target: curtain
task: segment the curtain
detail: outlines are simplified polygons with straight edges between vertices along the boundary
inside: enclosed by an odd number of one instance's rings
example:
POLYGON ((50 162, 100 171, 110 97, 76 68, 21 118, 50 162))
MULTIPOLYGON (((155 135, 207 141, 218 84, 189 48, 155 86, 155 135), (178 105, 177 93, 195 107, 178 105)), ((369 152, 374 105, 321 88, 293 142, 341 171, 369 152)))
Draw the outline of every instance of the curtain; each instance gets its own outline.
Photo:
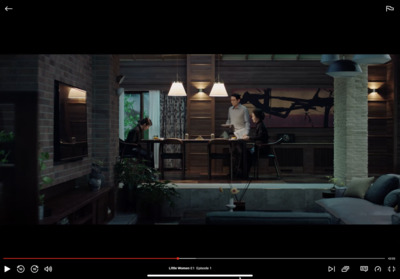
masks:
MULTIPOLYGON (((183 140, 186 129, 186 97, 168 97, 167 93, 160 93, 160 109, 161 119, 160 136, 164 138, 179 138, 183 140)), ((180 162, 177 160, 173 160, 165 160, 165 168, 176 168, 180 166, 180 162)), ((179 151, 177 150, 172 150, 173 146, 167 146, 166 148, 172 151, 169 152, 179 151)))
MULTIPOLYGON (((124 103, 125 95, 124 90, 121 95, 119 97, 119 138, 123 140, 125 140, 124 131, 124 103)), ((123 91, 123 88, 122 89, 123 91)))
MULTIPOLYGON (((158 90, 150 90, 149 93, 149 117, 152 121, 152 125, 149 129, 149 137, 150 139, 154 137, 155 135, 160 136, 160 103, 160 91, 158 90)), ((154 166, 157 170, 159 163, 159 144, 157 143, 158 144, 154 144, 154 166)))

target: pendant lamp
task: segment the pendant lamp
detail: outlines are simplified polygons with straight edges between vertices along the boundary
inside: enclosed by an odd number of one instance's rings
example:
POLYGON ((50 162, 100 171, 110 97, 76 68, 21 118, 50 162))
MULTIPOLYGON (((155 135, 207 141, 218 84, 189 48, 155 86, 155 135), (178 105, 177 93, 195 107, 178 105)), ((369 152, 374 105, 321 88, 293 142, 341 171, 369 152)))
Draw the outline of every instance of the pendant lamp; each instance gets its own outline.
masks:
POLYGON ((333 77, 353 77, 358 75, 362 73, 361 67, 355 62, 351 60, 346 60, 342 59, 344 60, 338 60, 329 65, 326 75, 327 74, 333 77))
POLYGON ((226 90, 223 82, 215 82, 213 86, 209 96, 212 97, 227 97, 228 95, 227 91, 226 90))
POLYGON ((212 88, 209 96, 212 97, 227 97, 228 95, 227 91, 226 91, 224 83, 221 80, 220 82, 219 73, 219 65, 217 69, 218 74, 217 76, 217 80, 214 84, 212 88))
POLYGON ((173 82, 169 91, 168 96, 174 96, 178 97, 187 96, 184 88, 182 82, 176 81, 177 82, 173 82))
POLYGON ((178 60, 176 60, 176 66, 177 70, 176 81, 173 82, 168 93, 168 96, 172 96, 181 97, 187 96, 186 92, 183 86, 183 83, 179 81, 178 72, 178 60))
POLYGON ((325 65, 329 65, 338 60, 340 60, 339 54, 323 54, 322 56, 321 54, 321 58, 320 62, 325 65))
POLYGON ((355 54, 352 60, 357 63, 360 64, 383 64, 391 60, 391 58, 389 54, 355 54))

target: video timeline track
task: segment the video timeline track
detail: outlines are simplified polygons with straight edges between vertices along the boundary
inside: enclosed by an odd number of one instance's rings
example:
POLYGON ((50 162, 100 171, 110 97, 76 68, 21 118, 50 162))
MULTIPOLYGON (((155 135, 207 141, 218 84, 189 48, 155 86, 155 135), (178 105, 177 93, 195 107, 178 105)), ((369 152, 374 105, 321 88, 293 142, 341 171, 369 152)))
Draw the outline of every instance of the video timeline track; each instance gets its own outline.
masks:
POLYGON ((400 271, 399 260, 395 257, 341 258, 226 258, 207 258, 185 257, 159 258, 31 258, 11 258, 3 257, 2 262, 2 278, 25 278, 30 275, 42 278, 55 278, 59 276, 94 275, 106 275, 123 276, 129 274, 135 275, 135 278, 241 278, 264 278, 268 275, 274 274, 287 275, 322 275, 326 277, 340 277, 349 274, 361 276, 366 275, 383 276, 398 278, 400 271))

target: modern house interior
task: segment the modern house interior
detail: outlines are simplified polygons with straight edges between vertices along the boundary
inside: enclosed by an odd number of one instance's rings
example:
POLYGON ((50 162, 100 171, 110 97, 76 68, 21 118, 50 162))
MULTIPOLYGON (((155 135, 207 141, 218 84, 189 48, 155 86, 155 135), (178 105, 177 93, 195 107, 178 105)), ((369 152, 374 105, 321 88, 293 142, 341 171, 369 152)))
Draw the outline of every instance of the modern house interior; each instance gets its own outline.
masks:
MULTIPOLYGON (((246 212, 270 213, 299 212, 324 214, 314 201, 329 196, 333 185, 348 185, 353 178, 375 178, 370 183, 387 174, 400 174, 399 125, 399 54, 375 55, 349 54, 332 55, 310 54, 42 54, 0 55, 0 119, 1 143, 0 224, 35 224, 39 225, 72 224, 136 224, 135 211, 127 212, 121 204, 125 199, 124 184, 118 178, 116 167, 123 159, 121 148, 130 130, 136 126, 139 120, 147 117, 152 120, 152 126, 143 135, 142 144, 152 155, 151 168, 159 172, 162 166, 163 178, 157 173, 152 181, 170 181, 181 196, 174 199, 175 208, 161 207, 161 219, 151 223, 205 224, 208 212, 215 211, 229 211, 230 189, 237 188, 240 194, 246 193, 246 212), (239 175, 232 170, 229 156, 211 161, 209 142, 213 139, 226 139, 239 141, 226 126, 232 93, 241 95, 241 104, 251 113, 257 108, 262 109, 265 115, 264 123, 269 133, 268 141, 273 152, 272 157, 260 158, 250 168, 239 175), (179 138, 181 157, 164 158, 163 140, 179 138), (181 90, 175 96, 172 92, 172 84, 180 84, 181 90), (222 92, 215 89, 216 85, 222 85, 222 92)), ((232 153, 231 145, 210 148, 225 155, 232 153)), ((250 130, 254 131, 256 123, 250 122, 250 130)))

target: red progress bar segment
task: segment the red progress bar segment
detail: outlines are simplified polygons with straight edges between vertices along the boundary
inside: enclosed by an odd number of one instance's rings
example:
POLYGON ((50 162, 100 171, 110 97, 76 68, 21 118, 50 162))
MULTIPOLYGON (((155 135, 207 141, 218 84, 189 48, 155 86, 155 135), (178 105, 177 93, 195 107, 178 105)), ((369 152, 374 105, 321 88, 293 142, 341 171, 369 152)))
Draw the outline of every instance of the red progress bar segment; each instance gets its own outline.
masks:
POLYGON ((179 260, 179 257, 170 258, 164 257, 166 258, 156 257, 4 257, 3 260, 179 260))

